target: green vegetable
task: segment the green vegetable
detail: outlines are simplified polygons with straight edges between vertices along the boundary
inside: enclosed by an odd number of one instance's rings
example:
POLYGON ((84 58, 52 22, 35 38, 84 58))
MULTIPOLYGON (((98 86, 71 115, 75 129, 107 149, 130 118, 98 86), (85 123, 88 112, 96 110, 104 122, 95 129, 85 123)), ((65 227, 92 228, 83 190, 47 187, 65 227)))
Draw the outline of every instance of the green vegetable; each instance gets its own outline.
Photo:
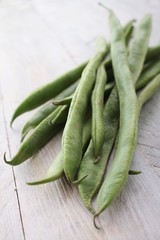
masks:
POLYGON ((69 113, 65 127, 62 139, 62 147, 64 159, 64 168, 65 174, 69 182, 73 182, 81 161, 82 157, 82 135, 84 118, 87 111, 87 106, 89 102, 91 93, 93 88, 96 76, 96 72, 99 66, 106 55, 108 50, 108 47, 104 39, 102 45, 102 50, 99 51, 89 62, 83 72, 79 85, 74 94, 69 111, 69 113))
POLYGON ((45 85, 39 88, 32 93, 18 106, 13 115, 11 121, 11 125, 15 119, 22 114, 28 111, 30 111, 50 100, 54 97, 56 96, 65 89, 77 81, 81 76, 81 74, 87 63, 86 61, 85 63, 84 63, 70 71, 66 73, 57 79, 52 82, 45 85))
POLYGON ((21 144, 19 149, 15 156, 13 157, 11 161, 7 161, 4 155, 4 158, 5 162, 13 166, 21 164, 23 162, 32 156, 43 146, 60 130, 66 119, 68 112, 68 108, 67 106, 63 106, 58 108, 40 123, 34 130, 31 135, 29 135, 27 139, 21 144), (55 119, 54 123, 52 124, 49 123, 55 119), (58 114, 58 119, 57 117, 58 114))

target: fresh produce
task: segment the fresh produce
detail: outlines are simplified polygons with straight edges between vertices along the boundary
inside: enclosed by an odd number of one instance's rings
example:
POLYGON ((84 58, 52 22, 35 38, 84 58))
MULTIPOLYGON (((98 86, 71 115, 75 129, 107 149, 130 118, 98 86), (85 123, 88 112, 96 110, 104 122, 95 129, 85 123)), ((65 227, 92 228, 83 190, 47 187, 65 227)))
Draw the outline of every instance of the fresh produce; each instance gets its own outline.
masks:
POLYGON ((102 44, 101 48, 93 58, 89 62, 83 71, 80 82, 75 92, 71 103, 67 120, 62 138, 62 148, 64 160, 64 171, 67 178, 69 182, 73 182, 78 170, 82 157, 82 138, 83 126, 85 115, 87 111, 88 105, 90 100, 90 96, 95 82, 96 74, 98 68, 101 63, 106 55, 109 49, 104 39, 102 39, 102 44))
POLYGON ((29 185, 36 185, 49 183, 65 176, 69 183, 76 186, 83 202, 87 209, 92 212, 95 226, 97 227, 95 220, 97 216, 107 208, 123 189, 129 174, 136 175, 142 172, 130 169, 131 164, 137 143, 138 127, 138 123, 140 112, 143 106, 156 92, 160 87, 160 45, 153 47, 149 47, 149 41, 151 33, 152 21, 151 15, 147 14, 134 27, 135 21, 132 20, 122 27, 119 20, 111 9, 107 9, 109 16, 110 35, 111 35, 110 43, 107 43, 105 39, 101 38, 96 54, 89 60, 63 75, 54 81, 47 84, 30 94, 16 109, 11 120, 11 125, 17 117, 42 105, 42 106, 25 124, 21 133, 21 144, 19 149, 12 159, 8 162, 5 152, 4 157, 5 163, 15 166, 27 160, 40 150, 57 132, 63 129, 62 142, 62 149, 53 161, 45 177, 39 180, 27 183, 29 185), (110 168, 105 176, 107 166, 111 153, 114 148, 114 157, 110 164, 110 168), (93 208, 92 199, 96 196, 96 204, 93 208))
POLYGON ((95 216, 96 216, 106 208, 107 208, 119 193, 122 189, 127 179, 130 165, 132 158, 133 158, 135 133, 138 125, 138 108, 137 97, 135 91, 134 82, 136 82, 140 72, 141 72, 145 56, 145 52, 147 52, 147 48, 149 37, 151 25, 151 16, 145 16, 140 23, 138 27, 137 36, 135 36, 135 40, 129 56, 127 60, 127 55, 124 38, 123 31, 119 21, 115 15, 111 10, 109 13, 109 22, 111 34, 111 53, 112 61, 115 77, 116 84, 119 97, 120 107, 120 121, 118 141, 114 159, 112 163, 108 174, 103 184, 97 199, 97 208, 95 216), (139 52, 136 46, 143 48, 143 52, 141 49, 141 55, 139 55, 139 52), (141 31, 145 34, 140 39, 139 34, 141 31), (143 44, 145 38, 145 44, 143 44), (139 43, 137 46, 137 42, 139 43))

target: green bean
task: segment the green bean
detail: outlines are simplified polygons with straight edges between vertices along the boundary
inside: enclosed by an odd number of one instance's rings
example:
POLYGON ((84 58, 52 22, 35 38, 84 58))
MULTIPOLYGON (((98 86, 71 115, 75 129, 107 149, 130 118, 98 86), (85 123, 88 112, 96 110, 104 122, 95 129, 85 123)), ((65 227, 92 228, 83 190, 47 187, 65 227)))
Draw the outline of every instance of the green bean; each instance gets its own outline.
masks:
MULTIPOLYGON (((107 163, 109 155, 113 146, 115 139, 118 127, 119 119, 119 104, 118 93, 116 88, 115 86, 110 95, 104 111, 106 116, 105 118, 104 116, 105 128, 105 139, 104 146, 102 150, 102 156, 96 166, 93 162, 94 158, 93 151, 93 144, 90 143, 89 147, 81 163, 78 174, 78 178, 80 179, 84 176, 89 175, 79 184, 78 189, 82 199, 85 205, 90 211, 94 212, 94 211, 91 205, 91 201, 93 197, 98 190, 101 184, 107 163)), ((146 80, 145 78, 146 83, 148 82, 147 73, 146 75, 146 80)))
MULTIPOLYGON (((94 211, 91 205, 91 200, 98 190, 101 184, 105 171, 109 156, 113 146, 113 144, 115 140, 118 128, 119 122, 119 104, 118 93, 116 89, 117 88, 113 88, 109 97, 108 100, 105 105, 104 112, 105 136, 104 145, 102 149, 102 155, 99 162, 96 164, 94 164, 94 158, 93 143, 90 143, 90 144, 82 160, 78 173, 78 179, 82 179, 82 177, 87 175, 87 176, 78 186, 78 190, 80 194, 82 200, 87 208, 92 212, 94 212, 94 211)), ((148 82, 148 79, 146 77, 146 82, 145 86, 148 82)), ((146 71, 146 75, 147 77, 147 73, 146 71)), ((118 144, 118 139, 117 142, 118 144)))
POLYGON ((123 32, 119 21, 112 11, 110 11, 109 16, 109 20, 111 35, 111 51, 112 61, 115 77, 117 87, 120 101, 120 122, 119 139, 113 162, 109 172, 99 192, 97 199, 97 209, 94 218, 102 212, 106 208, 107 208, 121 190, 127 178, 129 169, 130 163, 132 159, 133 151, 133 141, 134 143, 135 130, 137 126, 138 106, 137 102, 137 98, 134 87, 133 82, 133 78, 129 69, 126 50, 124 41, 123 32))
POLYGON ((106 55, 108 50, 108 47, 105 41, 103 39, 103 45, 101 50, 90 60, 88 64, 84 70, 78 87, 74 93, 69 112, 62 139, 62 147, 64 159, 64 168, 65 174, 69 182, 73 182, 81 161, 82 155, 82 137, 83 123, 90 97, 91 92, 95 81, 96 73, 98 67, 106 55))
MULTIPOLYGON (((34 182, 29 182, 26 184, 31 185, 36 185, 43 184, 47 183, 52 182, 62 177, 63 177, 64 173, 63 166, 63 154, 61 150, 54 160, 49 169, 46 176, 42 179, 34 182)), ((83 128, 83 140, 82 138, 83 146, 83 154, 85 151, 91 136, 91 118, 88 118, 83 128)))
MULTIPOLYGON (((117 87, 119 92, 120 104, 120 127, 118 143, 114 159, 111 166, 110 170, 99 192, 97 199, 97 210, 94 216, 95 217, 101 213, 105 209, 106 209, 115 198, 122 189, 127 179, 129 168, 133 155, 135 147, 135 141, 137 133, 136 129, 138 124, 138 110, 136 101, 136 97, 134 95, 130 98, 132 105, 127 106, 127 99, 126 102, 122 95, 123 91, 122 86, 125 92, 125 88, 120 81, 122 74, 118 68, 119 66, 116 69, 116 63, 117 59, 115 57, 115 52, 114 48, 116 48, 115 42, 119 40, 120 34, 118 37, 116 32, 115 35, 112 35, 113 39, 116 39, 112 46, 111 51, 113 59, 112 58, 116 79, 117 87), (124 130, 127 125, 127 131, 124 130), (128 117, 133 116, 134 114, 134 118, 128 117), (131 106, 133 108, 130 110, 131 106), (130 121, 133 119, 132 123, 130 121), (117 36, 117 40, 116 37, 117 36), (130 111, 130 115, 129 114, 130 111)), ((135 71, 138 77, 138 72, 141 72, 141 69, 138 70, 139 67, 135 69, 133 76, 135 83, 136 81, 136 77, 135 71)), ((147 31, 149 30, 148 26, 143 30, 147 31)), ((131 94, 132 86, 129 91, 129 94, 131 94)), ((112 21, 111 19, 110 25, 112 25, 112 21)), ((127 95, 127 92, 124 93, 127 95)), ((129 95, 128 98, 129 100, 129 95)))
POLYGON ((111 93, 105 105, 104 110, 104 129, 105 133, 104 144, 102 148, 102 152, 100 160, 96 165, 94 162, 95 157, 94 152, 93 142, 91 141, 83 158, 78 172, 78 179, 82 179, 83 177, 87 175, 87 176, 83 181, 82 180, 78 186, 78 190, 80 194, 81 198, 85 205, 90 211, 94 213, 94 211, 91 205, 91 201, 93 197, 98 190, 102 181, 105 170, 107 164, 108 158, 112 149, 118 128, 119 116, 119 105, 117 92, 114 88, 111 92, 111 93))
POLYGON ((34 130, 31 135, 29 135, 27 139, 22 143, 18 151, 11 161, 7 161, 5 155, 4 158, 5 162, 9 164, 14 166, 20 164, 32 156, 43 146, 60 130, 62 126, 66 119, 66 115, 68 114, 68 108, 67 106, 63 106, 58 108, 40 123, 34 130), (55 124, 49 124, 52 119, 56 118, 56 121, 53 123, 55 124), (57 118, 57 113, 58 115, 60 111, 61 113, 59 116, 59 118, 57 118))
MULTIPOLYGON (((156 91, 160 89, 160 74, 159 74, 142 90, 138 98, 138 115, 139 115, 143 105, 146 102, 156 93, 156 91)), ((102 185, 98 194, 97 201, 98 210, 97 211, 95 215, 96 216, 100 214, 110 203, 112 197, 110 193, 110 191, 108 191, 108 186, 109 188, 113 187, 111 180, 110 181, 110 182, 107 181, 109 177, 109 174, 108 176, 102 185)), ((117 180, 117 172, 115 172, 115 177, 117 180)), ((121 168, 123 168, 123 162, 121 162, 121 168)), ((138 125, 136 129, 137 131, 138 127, 138 125)), ((136 131, 136 136, 137 136, 137 132, 136 131)), ((136 142, 137 141, 137 137, 136 138, 136 142)), ((135 145, 134 143, 134 147, 135 149, 135 145)), ((118 177, 120 177, 119 175, 118 177)), ((113 179, 112 180, 113 182, 113 179)))
POLYGON ((57 106, 60 105, 70 105, 70 104, 72 100, 73 95, 69 96, 65 98, 57 100, 52 101, 53 104, 57 106))
POLYGON ((155 77, 159 72, 160 74, 160 59, 156 59, 152 61, 143 71, 141 75, 137 84, 136 85, 138 89, 139 89, 145 86, 147 82, 148 83, 149 83, 151 79, 155 77))
MULTIPOLYGON (((151 16, 147 14, 139 21, 136 31, 135 36, 133 40, 128 59, 130 71, 131 71, 133 79, 134 79, 134 83, 135 85, 137 81, 142 71, 145 59, 147 52, 148 45, 151 32, 151 27, 152 23, 151 20, 151 16)), ((119 136, 119 134, 117 134, 115 145, 115 149, 117 149, 117 145, 119 136)), ((149 76, 147 73, 147 79, 149 76)), ((148 68, 147 67, 147 71, 148 73, 148 68)), ((140 81, 140 80, 138 81, 139 83, 140 81)), ((146 78, 145 81, 146 83, 146 78)))
MULTIPOLYGON (((154 60, 147 65, 147 67, 144 67, 144 68, 139 78, 137 83, 136 84, 136 90, 138 90, 144 87, 159 73, 160 73, 160 59, 155 59, 157 60, 154 60)), ((118 132, 117 135, 115 143, 115 149, 117 148, 118 138, 118 132)))
POLYGON ((147 14, 139 22, 135 33, 135 37, 133 40, 128 60, 129 64, 130 71, 131 71, 134 82, 136 82, 142 70, 145 59, 147 52, 148 44, 151 31, 151 16, 147 14))
MULTIPOLYGON (((29 131, 33 129, 43 120, 50 114, 57 109, 57 106, 55 106, 51 103, 53 102, 48 102, 38 110, 24 126, 22 130, 21 137, 21 142, 23 141, 25 137, 29 132, 29 131)), ((58 100, 67 97, 72 94, 75 90, 78 84, 78 81, 72 85, 59 94, 56 98, 56 100, 58 100)))
POLYGON ((18 106, 13 115, 11 121, 11 125, 15 119, 22 114, 28 111, 30 111, 41 105, 50 100, 54 97, 56 96, 65 89, 77 81, 81 76, 81 74, 83 70, 87 64, 87 62, 85 62, 77 67, 61 76, 55 80, 39 88, 33 92, 18 106))
POLYGON ((97 71, 97 73, 95 85, 92 95, 92 138, 94 149, 95 157, 96 161, 99 159, 100 155, 104 140, 104 121, 103 117, 104 93, 107 76, 104 66, 103 62, 99 67, 97 71))

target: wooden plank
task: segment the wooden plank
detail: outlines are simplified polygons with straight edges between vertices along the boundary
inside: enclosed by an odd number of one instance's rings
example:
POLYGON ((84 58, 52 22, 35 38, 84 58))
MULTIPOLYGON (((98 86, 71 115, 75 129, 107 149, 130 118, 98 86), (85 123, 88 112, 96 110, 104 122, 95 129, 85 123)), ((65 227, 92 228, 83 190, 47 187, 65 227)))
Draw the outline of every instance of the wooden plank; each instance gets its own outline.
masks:
MULTIPOLYGON (((5 196, 2 205, 6 204, 9 198, 10 206, 17 206, 16 211, 7 213, 6 207, 0 221, 9 221, 11 231, 15 239, 22 239, 22 226, 16 212, 19 210, 22 216, 25 236, 27 240, 74 239, 82 239, 86 240, 95 239, 114 240, 137 239, 158 240, 160 236, 158 224, 160 220, 159 164, 158 159, 160 154, 159 149, 159 114, 160 108, 159 104, 160 92, 145 106, 140 118, 139 135, 139 142, 131 169, 140 169, 143 173, 138 176, 131 176, 124 190, 109 208, 98 219, 103 229, 99 231, 93 227, 91 214, 84 207, 75 188, 68 185, 64 179, 43 186, 31 187, 27 186, 24 182, 38 179, 44 175, 60 148, 60 135, 51 140, 36 156, 21 165, 14 168, 15 179, 17 187, 18 200, 20 204, 19 208, 14 195, 13 201, 13 183, 10 188, 6 185, 2 187, 7 189, 8 198, 5 196), (17 222, 17 226, 13 225, 13 221, 17 222), (15 221, 15 214, 19 220, 15 221)), ((53 1, 49 0, 43 1, 20 1, 3 1, 0 11, 0 76, 4 101, 6 124, 9 140, 9 147, 13 156, 19 145, 19 135, 21 127, 31 114, 26 114, 16 120, 13 131, 9 127, 9 121, 16 106, 31 90, 51 80, 68 69, 91 56, 95 51, 94 39, 98 35, 103 35, 108 38, 106 11, 97 6, 97 1, 88 0, 84 2, 80 1, 53 1)), ((106 0, 107 4, 114 9, 124 24, 130 17, 138 17, 150 10, 154 15, 154 29, 158 26, 155 20, 160 20, 160 15, 157 9, 158 1, 141 1, 140 6, 136 2, 124 0, 120 2, 106 0)), ((3 164, 6 173, 4 177, 13 182, 13 175, 10 167, 3 164)), ((151 43, 157 42, 158 34, 154 31, 151 43)), ((6 228, 4 228, 3 234, 10 236, 6 228)), ((4 138, 7 133, 3 133, 4 138)))
POLYGON ((7 150, 8 146, 8 135, 6 130, 4 112, 2 100, 2 96, 1 94, 0 105, 0 131, 1 135, 0 142, 0 147, 1 145, 0 152, 1 157, 0 166, 0 173, 1 171, 0 178, 0 239, 3 240, 8 240, 12 239, 14 240, 21 239, 25 239, 24 233, 23 230, 23 221, 22 223, 20 208, 18 200, 18 196, 16 186, 16 182, 14 173, 12 168, 10 166, 10 168, 4 164, 3 157, 4 152, 7 150))

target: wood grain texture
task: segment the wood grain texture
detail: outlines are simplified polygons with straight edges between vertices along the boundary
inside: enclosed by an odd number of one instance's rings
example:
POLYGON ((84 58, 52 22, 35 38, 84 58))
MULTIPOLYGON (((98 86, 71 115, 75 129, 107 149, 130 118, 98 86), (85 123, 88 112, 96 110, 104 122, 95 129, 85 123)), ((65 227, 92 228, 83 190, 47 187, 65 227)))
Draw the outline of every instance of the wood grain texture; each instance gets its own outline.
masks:
MULTIPOLYGON (((2 160, 0 164, 0 240, 16 239, 37 240, 68 240, 72 239, 81 240, 116 240, 160 240, 159 224, 160 220, 160 160, 160 92, 158 92, 149 103, 145 105, 140 116, 138 144, 132 165, 132 169, 141 170, 142 174, 138 176, 130 176, 124 190, 109 208, 97 220, 102 227, 100 231, 94 228, 91 215, 83 205, 75 187, 71 187, 64 179, 46 185, 33 187, 27 186, 25 182, 38 179, 44 175, 52 161, 60 149, 61 133, 53 139, 40 151, 32 158, 21 165, 14 168, 5 165, 2 160)), ((7 157, 13 156, 18 149, 20 138, 20 131, 24 123, 33 113, 26 113, 15 121, 12 129, 8 126, 12 113, 20 101, 25 98, 30 91, 43 84, 50 81, 67 70, 87 59, 95 52, 95 45, 94 41, 97 36, 102 35, 109 39, 106 11, 99 7, 96 0, 76 1, 70 0, 66 1, 38 0, 14 0, 2 0, 0 4, 0 80, 1 93, 0 106, 1 154, 7 150, 7 157)), ((153 15, 153 31, 151 41, 151 45, 159 42, 160 4, 159 0, 124 0, 120 1, 112 0, 101 1, 114 10, 123 24, 132 18, 139 18, 144 14, 150 11, 153 15)))

